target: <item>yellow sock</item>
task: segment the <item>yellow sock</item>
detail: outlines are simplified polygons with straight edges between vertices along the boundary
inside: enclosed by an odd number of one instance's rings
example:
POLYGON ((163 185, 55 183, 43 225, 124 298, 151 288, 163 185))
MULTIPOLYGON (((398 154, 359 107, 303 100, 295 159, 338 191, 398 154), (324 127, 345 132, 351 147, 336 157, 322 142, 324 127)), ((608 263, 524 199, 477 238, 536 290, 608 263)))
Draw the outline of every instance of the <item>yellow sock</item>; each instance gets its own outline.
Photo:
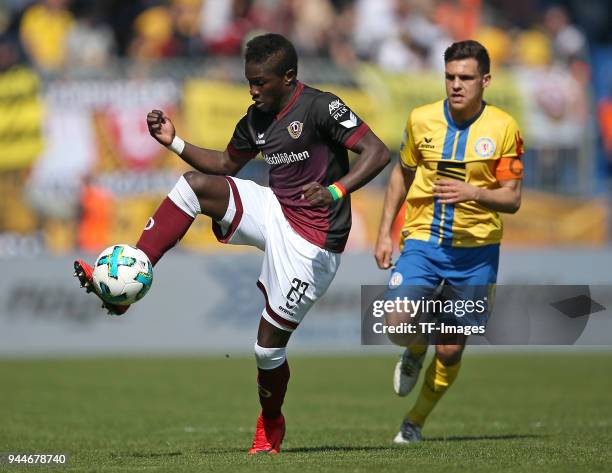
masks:
POLYGON ((460 367, 460 362, 451 366, 446 366, 435 356, 427 370, 421 391, 413 408, 408 412, 406 417, 419 426, 423 426, 426 419, 441 398, 456 378, 460 367))

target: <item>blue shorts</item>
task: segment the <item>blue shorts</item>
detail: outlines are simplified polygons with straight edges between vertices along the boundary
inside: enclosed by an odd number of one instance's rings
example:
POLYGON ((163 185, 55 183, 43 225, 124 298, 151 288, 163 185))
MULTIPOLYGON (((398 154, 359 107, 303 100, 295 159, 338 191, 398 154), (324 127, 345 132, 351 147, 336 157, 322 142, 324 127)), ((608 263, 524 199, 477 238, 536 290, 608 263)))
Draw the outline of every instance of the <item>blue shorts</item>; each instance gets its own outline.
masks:
POLYGON ((404 244, 404 249, 393 270, 389 283, 388 297, 406 297, 413 300, 439 298, 444 305, 444 311, 436 310, 436 319, 447 324, 481 326, 486 325, 492 304, 493 293, 497 277, 499 258, 499 244, 495 244, 468 248, 459 248, 435 245, 427 241, 407 239, 404 244), (452 306, 453 310, 447 310, 452 306))

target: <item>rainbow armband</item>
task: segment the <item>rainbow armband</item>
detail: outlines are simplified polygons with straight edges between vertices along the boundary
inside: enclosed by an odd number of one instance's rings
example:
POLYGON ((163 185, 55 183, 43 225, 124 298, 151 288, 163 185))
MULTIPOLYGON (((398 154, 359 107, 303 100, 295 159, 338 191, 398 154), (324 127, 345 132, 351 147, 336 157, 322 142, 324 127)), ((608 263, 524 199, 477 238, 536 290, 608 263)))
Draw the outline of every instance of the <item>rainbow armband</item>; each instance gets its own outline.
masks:
POLYGON ((332 196, 333 201, 336 201, 342 199, 347 193, 346 189, 340 184, 340 183, 336 182, 331 185, 327 187, 332 196))

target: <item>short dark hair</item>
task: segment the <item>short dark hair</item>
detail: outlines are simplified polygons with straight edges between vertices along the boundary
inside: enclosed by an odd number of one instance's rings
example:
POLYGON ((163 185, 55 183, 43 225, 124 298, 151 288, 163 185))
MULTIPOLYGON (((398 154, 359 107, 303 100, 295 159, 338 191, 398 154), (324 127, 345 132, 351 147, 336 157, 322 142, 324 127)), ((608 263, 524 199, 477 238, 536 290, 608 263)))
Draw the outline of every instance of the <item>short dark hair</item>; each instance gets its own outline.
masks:
POLYGON ((274 56, 278 56, 274 71, 277 75, 282 76, 290 69, 294 69, 297 75, 297 53, 292 43, 286 38, 279 34, 270 33, 257 36, 246 43, 245 62, 247 63, 251 62, 259 64, 265 62, 270 58, 274 56))
POLYGON ((489 74, 490 70, 490 57, 485 47, 480 43, 474 40, 466 40, 464 41, 456 42, 447 48, 444 54, 444 60, 445 64, 451 61, 471 58, 475 58, 478 64, 478 69, 481 75, 489 74))

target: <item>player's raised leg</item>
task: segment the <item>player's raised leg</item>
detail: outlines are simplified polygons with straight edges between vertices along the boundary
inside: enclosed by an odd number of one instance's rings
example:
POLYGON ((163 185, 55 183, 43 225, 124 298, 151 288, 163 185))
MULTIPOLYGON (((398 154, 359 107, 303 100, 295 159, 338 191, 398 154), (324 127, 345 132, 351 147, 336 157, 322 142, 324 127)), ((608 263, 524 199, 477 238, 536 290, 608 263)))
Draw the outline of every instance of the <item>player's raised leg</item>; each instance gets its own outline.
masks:
MULTIPOLYGON (((191 225, 197 214, 202 213, 216 219, 222 219, 228 207, 230 193, 228 181, 223 176, 235 174, 254 155, 250 155, 231 156, 227 151, 219 151, 202 148, 187 143, 176 135, 174 126, 170 118, 160 110, 153 110, 147 114, 147 124, 150 134, 162 145, 167 147, 200 172, 189 172, 182 176, 147 224, 136 246, 146 253, 153 265, 183 237, 191 225)), ((81 260, 77 260, 75 264, 76 274, 84 288, 95 293, 95 289, 92 284, 91 267, 81 260)), ((125 312, 127 306, 115 306, 102 301, 110 312, 117 314, 125 312)))
MULTIPOLYGON (((222 219, 228 207, 230 192, 227 180, 220 176, 212 176, 193 171, 183 175, 160 205, 145 227, 136 245, 140 249, 146 254, 154 266, 163 255, 180 241, 190 227, 197 215, 201 213, 207 215, 216 220, 222 219)), ((120 315, 127 311, 130 305, 118 305, 105 302, 95 290, 92 277, 92 267, 83 260, 76 260, 74 264, 75 270, 75 275, 87 292, 92 292, 98 296, 111 314, 120 315)))
POLYGON ((197 215, 201 213, 209 216, 215 220, 222 219, 227 209, 229 200, 229 186, 226 179, 220 176, 212 176, 192 171, 183 175, 149 220, 136 245, 140 249, 146 253, 153 265, 170 249, 176 245, 188 230, 197 215))

